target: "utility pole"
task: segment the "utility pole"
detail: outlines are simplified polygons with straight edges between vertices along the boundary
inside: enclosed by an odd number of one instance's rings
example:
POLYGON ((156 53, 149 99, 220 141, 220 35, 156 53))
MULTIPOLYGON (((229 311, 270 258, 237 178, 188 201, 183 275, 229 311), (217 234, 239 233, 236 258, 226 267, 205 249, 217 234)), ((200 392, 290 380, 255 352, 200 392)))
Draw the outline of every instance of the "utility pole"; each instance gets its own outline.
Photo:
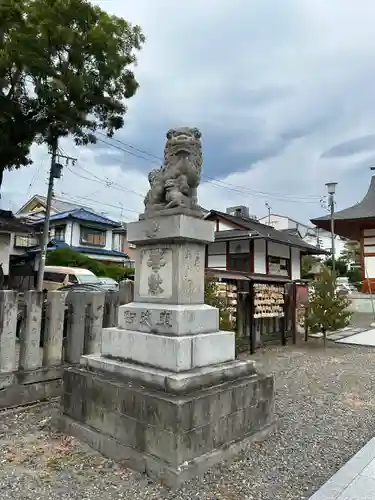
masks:
POLYGON ((37 278, 37 291, 43 291, 43 281, 46 259, 46 255, 49 236, 51 208, 53 195, 54 179, 60 179, 63 167, 60 163, 60 159, 65 159, 67 166, 70 160, 74 165, 77 159, 59 153, 58 148, 58 142, 56 138, 51 147, 51 164, 50 168, 48 186, 46 206, 46 212, 44 222, 41 246, 41 253, 37 278))
POLYGON ((330 220, 331 242, 332 266, 333 286, 335 286, 336 278, 336 271, 335 252, 335 248, 334 217, 335 203, 334 198, 337 182, 330 182, 326 184, 329 196, 329 201, 328 203, 330 211, 330 220))
POLYGON ((268 225, 271 225, 271 207, 267 201, 265 204, 265 205, 268 210, 268 225))

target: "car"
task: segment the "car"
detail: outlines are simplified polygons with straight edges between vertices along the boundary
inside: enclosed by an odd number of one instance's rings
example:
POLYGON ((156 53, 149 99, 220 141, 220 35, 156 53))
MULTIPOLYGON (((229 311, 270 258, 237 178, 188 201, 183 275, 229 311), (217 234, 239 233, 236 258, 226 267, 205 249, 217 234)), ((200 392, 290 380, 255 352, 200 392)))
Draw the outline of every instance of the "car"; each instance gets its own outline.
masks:
POLYGON ((99 286, 101 286, 104 290, 109 291, 118 291, 119 289, 119 284, 113 279, 109 277, 98 277, 99 282, 99 286))

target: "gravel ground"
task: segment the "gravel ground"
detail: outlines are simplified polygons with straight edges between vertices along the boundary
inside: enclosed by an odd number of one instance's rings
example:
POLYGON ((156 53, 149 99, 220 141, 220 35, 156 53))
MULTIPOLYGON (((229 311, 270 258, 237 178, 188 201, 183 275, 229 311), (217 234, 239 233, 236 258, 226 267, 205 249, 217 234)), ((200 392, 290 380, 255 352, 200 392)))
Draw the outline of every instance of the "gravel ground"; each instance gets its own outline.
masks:
POLYGON ((263 371, 272 371, 276 376, 278 431, 262 444, 252 444, 232 462, 207 473, 201 482, 193 481, 177 491, 169 491, 145 477, 105 459, 70 437, 63 436, 54 431, 51 418, 58 410, 57 403, 44 404, 21 411, 0 413, 0 499, 35 500, 103 500, 151 500, 155 499, 178 500, 294 500, 307 499, 317 489, 371 438, 375 435, 375 399, 373 394, 375 385, 375 350, 366 348, 339 346, 329 343, 325 350, 319 341, 310 341, 305 346, 272 347, 257 353, 254 357, 263 371))

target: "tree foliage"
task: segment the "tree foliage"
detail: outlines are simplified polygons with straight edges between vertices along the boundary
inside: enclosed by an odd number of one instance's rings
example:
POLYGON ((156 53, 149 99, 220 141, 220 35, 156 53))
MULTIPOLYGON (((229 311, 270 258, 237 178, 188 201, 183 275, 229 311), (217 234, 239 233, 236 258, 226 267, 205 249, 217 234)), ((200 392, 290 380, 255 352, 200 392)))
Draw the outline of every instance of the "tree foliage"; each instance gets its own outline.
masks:
POLYGON ((321 260, 317 257, 312 255, 305 255, 302 257, 301 274, 301 278, 304 279, 311 279, 313 276, 313 272, 312 274, 313 269, 320 261, 321 260))
POLYGON ((205 286, 204 293, 205 303, 211 306, 219 309, 220 329, 225 330, 233 330, 234 326, 230 319, 230 315, 229 306, 227 298, 223 296, 218 293, 218 288, 216 282, 214 278, 206 275, 205 282, 205 286))
POLYGON ((348 264, 359 264, 360 260, 360 244, 358 241, 348 240, 344 242, 344 248, 342 252, 341 253, 340 258, 348 264))
MULTIPOLYGON (((339 258, 335 260, 335 264, 336 276, 338 277, 342 276, 346 276, 347 274, 348 267, 347 262, 340 257, 341 258, 339 258)), ((328 257, 324 262, 325 265, 330 269, 332 269, 332 257, 328 257)))
POLYGON ((80 253, 68 248, 62 248, 47 253, 47 265, 73 267, 78 267, 90 270, 98 277, 109 277, 118 281, 124 279, 130 275, 134 275, 134 269, 124 267, 114 264, 105 264, 99 261, 97 261, 80 253))
POLYGON ((330 269, 325 267, 313 282, 311 289, 312 290, 309 303, 308 325, 312 331, 322 331, 325 337, 326 331, 332 331, 347 326, 350 321, 351 313, 347 311, 347 307, 350 305, 350 301, 347 297, 336 292, 333 282, 333 278, 330 269))
POLYGON ((138 85, 132 69, 136 62, 135 51, 140 49, 144 41, 144 37, 139 27, 132 25, 123 19, 108 14, 87 0, 2 0, 0 7, 0 170, 30 164, 29 148, 36 138, 50 145, 54 145, 60 137, 72 135, 77 144, 96 143, 95 131, 102 129, 110 136, 124 124, 124 116, 127 110, 125 100, 135 95, 138 85))

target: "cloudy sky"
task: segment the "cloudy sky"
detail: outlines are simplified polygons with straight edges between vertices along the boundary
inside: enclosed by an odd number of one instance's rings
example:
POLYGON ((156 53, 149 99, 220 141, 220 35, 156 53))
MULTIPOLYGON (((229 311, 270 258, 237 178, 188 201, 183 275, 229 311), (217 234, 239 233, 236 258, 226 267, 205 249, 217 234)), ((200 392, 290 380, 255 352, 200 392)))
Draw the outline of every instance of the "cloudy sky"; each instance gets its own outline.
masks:
MULTIPOLYGON (((141 26, 147 38, 136 72, 140 87, 136 97, 131 99, 124 129, 94 147, 75 147, 69 140, 62 143, 65 151, 78 159, 76 165, 64 170, 64 177, 56 183, 55 194, 92 207, 114 217, 132 221, 143 207, 142 196, 147 190, 147 172, 160 163, 167 128, 180 125, 198 126, 202 131, 204 144, 204 163, 200 199, 201 206, 223 210, 230 205, 247 205, 255 215, 266 215, 265 203, 269 203, 273 212, 287 215, 303 222, 325 213, 320 201, 325 194, 325 182, 338 181, 337 210, 361 200, 370 181, 370 166, 375 165, 375 34, 374 30, 375 4, 369 0, 190 0, 186 2, 171 0, 97 0, 102 8, 141 26)), ((47 151, 37 147, 33 151, 34 167, 5 175, 2 200, 6 206, 16 211, 33 193, 45 194, 48 165, 47 151)))

